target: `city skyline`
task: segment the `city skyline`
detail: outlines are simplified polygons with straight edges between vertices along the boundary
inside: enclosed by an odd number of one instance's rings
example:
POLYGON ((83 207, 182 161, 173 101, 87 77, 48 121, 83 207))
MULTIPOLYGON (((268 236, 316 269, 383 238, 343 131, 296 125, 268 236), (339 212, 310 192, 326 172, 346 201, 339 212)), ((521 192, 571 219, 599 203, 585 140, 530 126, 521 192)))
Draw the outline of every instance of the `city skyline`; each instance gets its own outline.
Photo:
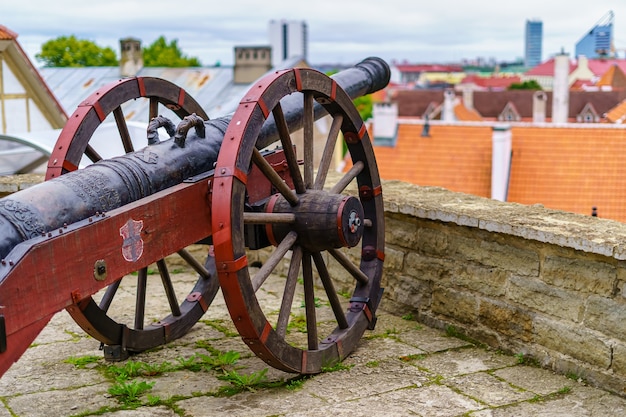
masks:
POLYGON ((73 35, 110 47, 119 53, 119 38, 137 37, 145 47, 162 35, 169 40, 178 39, 178 44, 185 54, 199 58, 203 65, 210 66, 216 64, 233 65, 235 46, 270 45, 268 25, 271 20, 305 21, 308 29, 308 61, 313 64, 324 63, 352 64, 368 56, 378 56, 388 61, 429 62, 445 63, 477 58, 495 59, 499 62, 523 59, 525 22, 530 19, 543 21, 543 61, 562 50, 574 57, 574 46, 598 20, 611 9, 615 15, 615 44, 623 57, 626 50, 626 24, 619 24, 626 16, 626 5, 606 0, 597 0, 590 11, 588 2, 560 0, 548 3, 531 0, 504 8, 494 1, 478 0, 468 4, 447 0, 411 7, 398 0, 389 0, 385 3, 367 4, 350 0, 342 3, 320 0, 314 8, 303 5, 292 5, 288 8, 272 4, 261 9, 250 0, 208 6, 198 0, 188 0, 183 7, 172 7, 172 3, 156 0, 147 7, 142 2, 113 0, 106 4, 91 5, 77 4, 70 0, 60 0, 54 3, 35 0, 28 3, 15 3, 3 10, 1 24, 19 35, 18 41, 35 64, 34 57, 43 43, 56 37, 73 35))

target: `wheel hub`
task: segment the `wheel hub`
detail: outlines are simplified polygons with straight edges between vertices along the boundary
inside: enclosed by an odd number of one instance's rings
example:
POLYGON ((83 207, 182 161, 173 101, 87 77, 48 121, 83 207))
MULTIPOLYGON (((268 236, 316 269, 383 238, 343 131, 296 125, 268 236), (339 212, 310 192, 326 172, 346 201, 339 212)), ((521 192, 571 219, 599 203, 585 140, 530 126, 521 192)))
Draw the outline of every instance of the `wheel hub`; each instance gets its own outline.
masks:
POLYGON ((364 225, 364 215, 363 208, 359 199, 355 197, 314 190, 307 190, 307 192, 299 195, 299 203, 295 206, 291 206, 287 200, 280 194, 276 194, 271 197, 266 207, 266 213, 290 213, 295 215, 295 222, 291 224, 268 224, 266 230, 271 243, 276 245, 292 230, 298 233, 297 243, 307 250, 312 251, 320 251, 345 247, 354 247, 359 243, 363 235, 364 225))

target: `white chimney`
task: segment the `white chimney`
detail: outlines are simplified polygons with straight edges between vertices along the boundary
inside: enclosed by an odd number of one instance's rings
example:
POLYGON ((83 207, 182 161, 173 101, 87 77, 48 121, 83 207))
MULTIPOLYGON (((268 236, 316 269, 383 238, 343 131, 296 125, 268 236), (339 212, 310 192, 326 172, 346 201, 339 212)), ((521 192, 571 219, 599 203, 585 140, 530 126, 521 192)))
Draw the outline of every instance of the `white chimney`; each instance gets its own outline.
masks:
POLYGON ((563 52, 555 56, 554 77, 552 104, 552 123, 567 123, 568 119, 569 107, 569 56, 563 52))
POLYGON ((472 109, 474 108, 473 103, 473 87, 470 85, 466 85, 462 87, 462 92, 463 102, 464 106, 468 109, 472 109))
POLYGON ((441 119, 446 122, 451 122, 455 121, 454 107, 456 98, 454 90, 450 89, 446 89, 444 92, 444 100, 442 112, 441 119))
POLYGON ((384 139, 395 140, 397 130, 398 108, 396 103, 375 103, 373 107, 373 117, 374 121, 373 128, 373 134, 375 139, 384 139))
POLYGON ((547 94, 543 91, 536 91, 533 95, 533 105, 532 109, 533 115, 533 123, 544 123, 546 118, 547 94))
POLYGON ((511 164, 512 136, 511 130, 509 125, 494 125, 492 135, 492 162, 491 185, 491 198, 500 201, 507 201, 508 190, 511 164))

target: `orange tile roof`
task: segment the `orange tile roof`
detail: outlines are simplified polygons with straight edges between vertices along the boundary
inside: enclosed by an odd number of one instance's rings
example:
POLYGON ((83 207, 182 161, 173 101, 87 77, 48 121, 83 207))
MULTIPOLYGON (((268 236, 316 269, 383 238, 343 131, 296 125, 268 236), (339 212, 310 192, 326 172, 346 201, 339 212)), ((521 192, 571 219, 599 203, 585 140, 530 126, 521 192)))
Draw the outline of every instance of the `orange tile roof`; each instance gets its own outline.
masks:
MULTIPOLYGON (((508 201, 526 204, 542 203, 545 207, 589 215, 595 205, 600 217, 626 222, 626 166, 621 157, 626 154, 626 130, 612 127, 602 127, 598 124, 590 126, 560 127, 524 125, 511 127, 513 154, 509 187, 508 201)), ((396 147, 374 146, 381 179, 396 179, 420 185, 440 186, 454 191, 489 197, 491 184, 492 128, 487 124, 466 125, 460 124, 436 124, 430 126, 430 137, 421 137, 422 124, 399 124, 396 147)))
POLYGON ((0 40, 13 40, 17 39, 18 35, 17 34, 6 27, 2 25, 0 25, 0 40))
POLYGON ((460 101, 454 108, 454 113, 458 121, 482 121, 483 119, 479 113, 475 109, 471 109, 467 107, 460 101))
POLYGON ((614 64, 606 71, 598 81, 595 85, 602 86, 609 86, 615 89, 622 89, 626 88, 626 76, 620 67, 616 64, 614 64))
POLYGON ((626 129, 602 128, 563 128, 513 127, 513 159, 509 189, 509 200, 525 204, 540 203, 549 208, 559 209, 584 214, 590 214, 593 206, 597 206, 600 217, 626 221, 626 166, 621 157, 626 154, 626 129))
POLYGON ((422 125, 399 124, 396 147, 374 146, 381 179, 396 179, 420 185, 440 186, 455 191, 464 192, 486 197, 490 197, 491 177, 491 127, 467 127, 452 125, 430 125, 430 137, 421 137, 422 125))
POLYGON ((626 120, 626 98, 616 106, 606 113, 606 118, 609 122, 614 123, 624 123, 626 120))

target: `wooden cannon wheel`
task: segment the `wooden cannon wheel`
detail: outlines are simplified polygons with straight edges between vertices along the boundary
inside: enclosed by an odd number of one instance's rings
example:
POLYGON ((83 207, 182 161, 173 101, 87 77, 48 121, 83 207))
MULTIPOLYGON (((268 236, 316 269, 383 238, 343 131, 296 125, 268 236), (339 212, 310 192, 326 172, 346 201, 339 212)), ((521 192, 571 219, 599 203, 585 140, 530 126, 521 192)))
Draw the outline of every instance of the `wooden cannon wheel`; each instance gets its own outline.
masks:
POLYGON ((330 77, 311 69, 291 69, 266 76, 254 85, 236 110, 225 135, 216 166, 212 202, 212 229, 217 269, 221 287, 231 316, 245 343, 270 366, 287 371, 306 374, 315 373, 342 360, 354 349, 366 329, 375 326, 375 314, 381 295, 380 282, 384 257, 384 221, 382 191, 374 154, 366 128, 350 98, 330 77), (268 118, 273 118, 280 136, 280 141, 294 186, 292 190, 276 173, 273 166, 266 162, 258 148, 267 146, 260 138, 261 128, 268 118), (251 277, 243 230, 250 225, 261 225, 275 248, 263 266, 251 277), (303 102, 303 171, 294 151, 291 134, 279 100, 288 97, 303 102), (290 253, 289 262, 280 309, 262 306, 257 298, 268 278, 290 253), (252 166, 258 168, 278 191, 264 205, 262 210, 250 210, 252 190, 245 189, 252 166), (339 132, 341 132, 352 160, 352 168, 330 189, 325 184, 339 132), (330 116, 332 122, 319 164, 315 170, 314 155, 314 123, 317 101, 330 116), (325 320, 319 320, 316 306, 315 283, 319 278, 331 308, 332 326, 325 320), (330 272, 338 270, 353 281, 354 289, 348 302, 341 302, 330 272), (306 341, 292 340, 289 323, 300 310, 303 305, 306 324, 306 341), (303 289, 303 302, 293 300, 300 277, 303 289), (353 188, 353 196, 341 194, 353 188))
MULTIPOLYGON (((215 265, 213 256, 208 256, 204 265, 182 247, 177 253, 199 274, 199 278, 182 303, 178 301, 165 260, 159 260, 156 264, 164 291, 148 295, 148 268, 137 271, 137 285, 134 322, 126 324, 110 316, 108 312, 121 282, 122 277, 106 289, 98 304, 91 296, 79 301, 66 309, 81 328, 105 345, 105 357, 110 360, 120 360, 125 358, 129 352, 138 352, 155 347, 182 336, 200 319, 214 298, 219 288, 219 283, 215 275, 215 265), (163 297, 163 293, 169 304, 171 313, 157 322, 145 326, 146 296, 163 297)), ((158 116, 163 105, 181 119, 193 113, 207 120, 208 116, 196 101, 181 88, 165 80, 149 77, 136 77, 124 79, 101 88, 80 104, 62 131, 49 160, 46 176, 47 180, 77 169, 84 154, 93 162, 104 159, 92 139, 97 128, 112 114, 119 133, 120 154, 134 152, 134 146, 122 107, 126 103, 142 98, 148 99, 149 111, 149 121, 158 116)))

